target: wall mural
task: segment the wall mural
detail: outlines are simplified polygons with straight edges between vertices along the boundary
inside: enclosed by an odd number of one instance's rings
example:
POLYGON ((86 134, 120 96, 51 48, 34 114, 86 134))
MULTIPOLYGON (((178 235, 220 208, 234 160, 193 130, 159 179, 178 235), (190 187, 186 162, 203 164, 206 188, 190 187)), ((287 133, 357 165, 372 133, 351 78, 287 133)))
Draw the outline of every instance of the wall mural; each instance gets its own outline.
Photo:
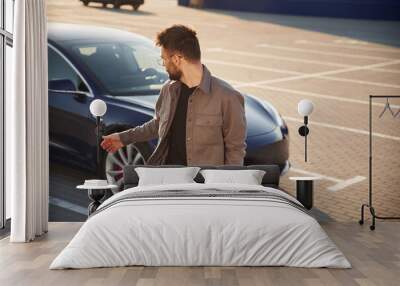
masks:
MULTIPOLYGON (((131 3, 114 8, 111 4, 61 0, 48 3, 49 113, 51 171, 50 186, 50 220, 86 220, 89 202, 91 214, 101 202, 124 189, 124 167, 128 165, 142 165, 146 163, 170 165, 184 162, 188 165, 232 163, 248 165, 259 164, 277 164, 280 177, 279 186, 292 196, 301 195, 319 221, 359 221, 361 204, 368 201, 369 179, 369 94, 399 94, 400 43, 395 24, 378 20, 373 26, 354 20, 349 28, 345 19, 295 17, 284 15, 233 12, 222 10, 191 9, 170 1, 144 2, 136 12, 131 3), (170 53, 157 43, 157 34, 174 24, 182 24, 195 31, 200 44, 201 62, 209 73, 209 80, 190 85, 191 81, 167 91, 162 89, 169 79, 181 78, 182 72, 188 74, 188 66, 182 65, 182 53, 170 53), (237 97, 230 103, 206 95, 209 82, 221 93, 230 90, 237 97), (301 112, 299 103, 305 100, 313 105, 310 113, 301 112), (96 192, 96 184, 105 188, 96 192), (233 112, 224 112, 228 105, 233 112), (307 195, 312 190, 313 196, 307 195)), ((374 206, 379 207, 379 216, 399 216, 400 130, 400 98, 383 98, 370 104, 374 129, 372 133, 374 206)), ((195 71, 189 76, 196 81, 195 71)))

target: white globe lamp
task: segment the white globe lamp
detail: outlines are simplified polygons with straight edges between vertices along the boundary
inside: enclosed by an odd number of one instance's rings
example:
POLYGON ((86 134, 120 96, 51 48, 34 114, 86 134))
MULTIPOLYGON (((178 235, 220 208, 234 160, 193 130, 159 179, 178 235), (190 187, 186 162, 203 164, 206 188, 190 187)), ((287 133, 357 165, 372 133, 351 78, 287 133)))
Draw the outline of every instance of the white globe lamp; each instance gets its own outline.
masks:
POLYGON ((91 103, 89 107, 91 113, 96 119, 96 127, 97 147, 97 170, 98 176, 99 176, 103 175, 101 174, 102 170, 100 170, 100 146, 102 135, 101 121, 101 117, 105 114, 107 110, 107 106, 105 102, 104 101, 99 99, 94 99, 91 103))
POLYGON ((313 105, 312 101, 306 99, 302 99, 298 104, 298 113, 303 116, 307 116, 311 114, 312 113, 314 108, 314 103, 313 105))
POLYGON ((107 110, 107 106, 105 102, 104 101, 99 99, 96 99, 92 101, 89 108, 92 115, 96 117, 101 117, 105 114, 107 110))

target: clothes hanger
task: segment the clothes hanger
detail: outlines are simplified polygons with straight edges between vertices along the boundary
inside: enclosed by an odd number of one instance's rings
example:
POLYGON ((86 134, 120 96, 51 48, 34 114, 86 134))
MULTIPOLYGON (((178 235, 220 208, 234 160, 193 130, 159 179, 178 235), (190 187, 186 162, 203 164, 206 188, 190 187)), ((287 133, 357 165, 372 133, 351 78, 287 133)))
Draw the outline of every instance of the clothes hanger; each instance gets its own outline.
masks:
POLYGON ((395 113, 397 114, 395 116, 394 113, 390 106, 389 100, 390 99, 386 98, 386 102, 385 106, 383 110, 379 116, 380 119, 388 108, 391 113, 393 117, 396 117, 399 112, 395 113))

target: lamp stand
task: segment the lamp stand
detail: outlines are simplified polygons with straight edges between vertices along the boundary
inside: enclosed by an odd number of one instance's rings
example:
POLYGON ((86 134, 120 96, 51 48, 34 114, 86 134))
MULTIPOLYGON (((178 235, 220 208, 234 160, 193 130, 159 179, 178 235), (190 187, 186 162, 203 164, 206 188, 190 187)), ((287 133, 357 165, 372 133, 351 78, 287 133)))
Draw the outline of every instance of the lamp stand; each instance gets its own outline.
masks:
POLYGON ((100 179, 102 176, 100 167, 101 165, 101 161, 100 163, 101 157, 100 151, 101 135, 102 132, 101 127, 101 118, 100 116, 96 116, 96 138, 97 158, 97 174, 99 177, 100 179))
MULTIPOLYGON (((97 208, 99 204, 112 195, 111 191, 108 189, 98 189, 94 190, 89 191, 89 197, 93 202, 90 204, 89 209, 89 214, 91 214, 97 208)), ((97 177, 102 180, 103 176, 101 166, 101 151, 100 146, 102 135, 102 131, 101 118, 100 116, 96 116, 96 140, 97 154, 96 159, 97 165, 96 169, 97 177)))
POLYGON ((308 116, 304 116, 304 125, 300 127, 298 131, 301 136, 305 137, 305 162, 307 162, 307 135, 309 134, 309 130, 307 126, 308 122, 308 116))
POLYGON ((307 136, 309 132, 309 129, 307 128, 308 120, 308 116, 305 116, 304 119, 304 125, 306 130, 305 135, 305 162, 307 162, 307 136))

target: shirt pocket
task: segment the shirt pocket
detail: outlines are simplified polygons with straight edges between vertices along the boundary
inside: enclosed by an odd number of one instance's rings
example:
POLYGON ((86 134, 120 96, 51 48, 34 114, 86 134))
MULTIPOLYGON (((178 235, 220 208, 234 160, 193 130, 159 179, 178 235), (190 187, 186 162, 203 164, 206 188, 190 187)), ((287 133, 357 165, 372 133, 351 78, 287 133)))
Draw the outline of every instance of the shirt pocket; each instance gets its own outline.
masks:
POLYGON ((206 114, 201 114, 197 113, 194 124, 194 144, 206 145, 223 144, 223 140, 222 127, 223 123, 222 116, 218 114, 214 115, 206 114))

